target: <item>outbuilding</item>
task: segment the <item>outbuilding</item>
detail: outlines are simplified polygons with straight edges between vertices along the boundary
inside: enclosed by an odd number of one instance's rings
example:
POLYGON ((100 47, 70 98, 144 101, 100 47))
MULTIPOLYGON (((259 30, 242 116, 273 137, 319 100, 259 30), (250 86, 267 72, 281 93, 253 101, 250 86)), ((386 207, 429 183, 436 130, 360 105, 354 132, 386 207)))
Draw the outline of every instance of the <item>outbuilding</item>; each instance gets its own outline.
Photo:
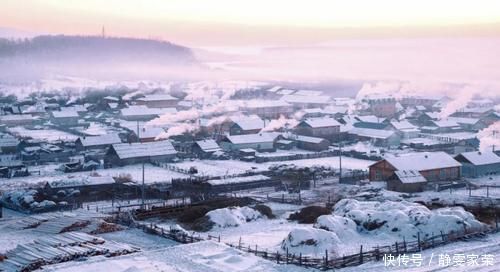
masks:
POLYGON ((455 155, 455 159, 462 164, 462 175, 466 177, 476 177, 495 174, 500 174, 500 157, 491 151, 474 151, 472 152, 468 152, 462 153, 456 156, 455 155))

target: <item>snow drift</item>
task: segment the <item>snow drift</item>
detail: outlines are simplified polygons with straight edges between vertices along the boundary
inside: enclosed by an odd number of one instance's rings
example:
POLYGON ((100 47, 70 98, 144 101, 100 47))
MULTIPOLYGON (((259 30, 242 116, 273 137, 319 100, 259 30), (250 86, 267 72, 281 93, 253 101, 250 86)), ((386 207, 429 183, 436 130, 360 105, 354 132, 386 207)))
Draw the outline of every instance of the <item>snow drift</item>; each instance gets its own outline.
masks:
POLYGON ((228 207, 230 208, 225 208, 213 210, 207 213, 206 215, 214 224, 214 226, 225 228, 226 227, 235 227, 246 223, 247 222, 254 221, 264 217, 259 211, 258 211, 248 207, 228 207))
POLYGON ((338 247, 340 243, 339 237, 333 232, 327 231, 322 229, 310 228, 296 228, 290 232, 286 238, 281 244, 281 248, 284 252, 288 249, 289 254, 299 254, 319 256, 320 255, 324 255, 325 251, 327 251, 335 256, 335 252, 338 252, 338 247))

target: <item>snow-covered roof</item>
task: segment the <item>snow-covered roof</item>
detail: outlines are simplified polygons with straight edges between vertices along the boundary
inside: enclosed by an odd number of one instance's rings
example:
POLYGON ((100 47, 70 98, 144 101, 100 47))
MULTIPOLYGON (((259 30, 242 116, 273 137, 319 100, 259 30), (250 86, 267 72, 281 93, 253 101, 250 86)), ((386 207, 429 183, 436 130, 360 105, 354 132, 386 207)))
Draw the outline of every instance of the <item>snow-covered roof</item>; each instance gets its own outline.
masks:
POLYGON ((401 120, 403 121, 395 122, 397 121, 392 121, 391 124, 395 129, 400 130, 405 130, 414 129, 418 128, 407 121, 405 120, 401 120))
POLYGON ((287 89, 282 89, 276 92, 279 94, 282 95, 290 95, 296 91, 297 90, 287 89))
POLYGON ((107 96, 102 99, 113 101, 119 101, 119 98, 112 96, 107 96))
POLYGON ((291 105, 285 101, 281 100, 265 100, 259 99, 261 100, 252 100, 246 101, 244 102, 244 106, 241 108, 254 109, 265 108, 282 107, 286 107, 291 105))
POLYGON ((178 100, 178 99, 170 95, 166 94, 157 94, 155 95, 146 95, 145 97, 137 99, 139 101, 157 101, 174 100, 178 100))
POLYGON ((302 121, 301 123, 304 123, 313 128, 331 127, 336 126, 340 126, 340 123, 333 118, 325 117, 320 117, 316 118, 308 118, 302 121))
POLYGON ((251 115, 253 116, 246 116, 232 117, 231 120, 244 130, 253 130, 260 129, 264 128, 264 121, 259 117, 255 115, 251 115))
POLYGON ((266 90, 267 92, 276 93, 278 91, 282 89, 282 87, 280 86, 275 86, 266 90))
POLYGON ((494 152, 490 151, 471 151, 473 152, 468 152, 462 153, 458 155, 463 157, 471 163, 475 165, 500 164, 500 157, 495 154, 494 152))
POLYGON ((443 119, 441 120, 433 121, 432 123, 437 127, 444 128, 457 127, 461 126, 458 123, 452 120, 447 119, 443 119))
POLYGON ((385 158, 386 161, 398 170, 414 170, 421 171, 444 168, 456 167, 460 167, 462 165, 445 152, 419 152, 417 153, 413 153, 405 154, 398 156, 385 158))
POLYGON ((360 136, 365 137, 380 139, 386 139, 394 135, 395 133, 394 131, 388 130, 375 129, 365 128, 353 127, 352 129, 348 131, 348 133, 360 136))
MULTIPOLYGON (((140 139, 155 138, 161 134, 165 132, 165 131, 163 128, 159 127, 147 127, 143 126, 143 127, 139 129, 139 135, 138 135, 140 139)), ((135 134, 136 133, 138 132, 134 130, 135 134)))
POLYGON ((106 135, 92 136, 80 137, 79 139, 84 147, 96 146, 101 145, 107 145, 121 143, 121 140, 118 134, 104 134, 106 135))
POLYGON ((219 146, 215 140, 209 139, 204 140, 196 141, 196 144, 205 152, 213 152, 221 150, 220 146, 219 146))
POLYGON ((373 115, 366 115, 364 116, 355 116, 354 118, 359 121, 361 122, 374 123, 382 123, 386 120, 385 118, 381 118, 373 115))
POLYGON ((78 112, 75 110, 63 110, 59 111, 54 111, 52 112, 52 116, 55 118, 66 118, 75 117, 79 117, 78 112))
POLYGON ((313 96, 293 95, 285 95, 280 99, 289 103, 306 104, 328 104, 330 100, 330 96, 313 96))
POLYGON ((19 143, 19 141, 14 137, 7 135, 0 135, 0 147, 10 147, 17 146, 19 143))
POLYGON ((100 185, 109 184, 113 184, 115 183, 114 179, 110 176, 88 176, 76 179, 74 178, 63 180, 52 181, 48 182, 49 186, 52 188, 79 187, 84 186, 100 185))
POLYGON ((298 141, 303 142, 318 144, 325 140, 324 138, 314 137, 299 135, 297 135, 295 139, 298 141))
POLYGON ((428 181, 422 176, 418 170, 398 170, 400 171, 395 171, 395 174, 401 182, 406 184, 415 183, 424 183, 428 181))
POLYGON ((121 115, 124 116, 134 116, 153 115, 161 115, 167 113, 175 113, 178 111, 174 108, 149 108, 143 105, 133 105, 135 106, 130 106, 121 110, 121 115))
POLYGON ((259 174, 259 175, 248 176, 242 177, 235 177, 231 178, 219 179, 208 180, 207 182, 212 185, 232 184, 235 183, 242 183, 255 182, 262 181, 271 180, 271 178, 267 176, 259 174))
POLYGON ((311 96, 320 96, 324 93, 322 91, 308 90, 298 90, 294 95, 311 96))
POLYGON ((476 118, 469 118, 453 117, 449 117, 446 119, 453 122, 457 122, 455 123, 460 124, 473 125, 479 122, 480 120, 476 118))
POLYGON ((177 152, 174 148, 171 142, 167 140, 162 140, 164 141, 160 141, 141 143, 131 143, 113 144, 112 146, 115 151, 120 159, 134 158, 139 157, 146 157, 155 156, 170 155, 177 154, 177 152))
POLYGON ((236 135, 227 135, 226 137, 231 143, 236 144, 243 144, 256 143, 273 142, 275 138, 272 134, 266 133, 260 133, 256 134, 236 135))

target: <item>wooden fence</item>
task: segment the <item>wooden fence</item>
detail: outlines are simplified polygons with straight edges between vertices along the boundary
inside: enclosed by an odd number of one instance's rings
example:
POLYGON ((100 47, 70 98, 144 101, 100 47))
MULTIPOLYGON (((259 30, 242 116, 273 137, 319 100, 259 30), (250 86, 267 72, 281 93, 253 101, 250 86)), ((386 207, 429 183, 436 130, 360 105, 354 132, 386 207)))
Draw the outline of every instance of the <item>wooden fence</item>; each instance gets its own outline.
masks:
MULTIPOLYGON (((428 238, 421 238, 419 232, 415 241, 407 241, 395 242, 394 244, 376 247, 368 251, 364 251, 362 244, 359 253, 330 259, 328 251, 325 251, 324 257, 320 258, 307 256, 300 254, 289 254, 287 248, 285 252, 276 251, 271 252, 256 245, 243 244, 240 237, 239 243, 231 243, 225 242, 226 245, 280 264, 292 264, 300 266, 321 269, 332 269, 353 266, 357 266, 369 261, 380 261, 387 254, 397 255, 402 254, 419 252, 423 250, 440 246, 455 242, 484 237, 489 234, 499 232, 498 223, 495 228, 481 229, 468 229, 464 227, 463 233, 451 232, 446 234, 442 232, 438 235, 434 235, 428 238)), ((154 224, 146 224, 136 223, 137 227, 141 228, 146 232, 153 234, 182 243, 191 243, 209 240, 221 242, 221 237, 208 235, 205 238, 200 235, 194 235, 178 229, 165 229, 154 224)))

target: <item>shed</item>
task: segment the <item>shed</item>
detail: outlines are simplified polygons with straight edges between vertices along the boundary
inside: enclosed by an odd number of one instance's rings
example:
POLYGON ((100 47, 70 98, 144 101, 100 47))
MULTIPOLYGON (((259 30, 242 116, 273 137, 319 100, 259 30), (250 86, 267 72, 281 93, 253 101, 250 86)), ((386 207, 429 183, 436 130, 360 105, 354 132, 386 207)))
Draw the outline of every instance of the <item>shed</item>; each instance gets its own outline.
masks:
POLYGON ((411 170, 401 170, 395 171, 393 175, 388 179, 387 184, 387 189, 393 191, 404 192, 409 193, 418 192, 422 192, 427 182, 426 178, 420 174, 419 170, 415 170, 409 169, 411 170))
POLYGON ((477 177, 487 175, 496 174, 500 174, 500 157, 491 151, 475 151, 471 152, 465 152, 455 156, 455 160, 456 160, 462 164, 462 175, 468 177, 477 177))
POLYGON ((116 165, 120 166, 138 163, 147 163, 161 161, 170 161, 176 156, 177 152, 174 148, 171 142, 167 140, 159 141, 143 143, 129 143, 113 144, 108 150, 105 156, 104 161, 106 167, 109 166, 116 165))
POLYGON ((76 149, 80 151, 94 149, 102 149, 107 148, 111 145, 114 144, 121 143, 121 140, 118 134, 104 134, 106 135, 92 136, 88 136, 80 137, 76 140, 75 145, 76 149))

